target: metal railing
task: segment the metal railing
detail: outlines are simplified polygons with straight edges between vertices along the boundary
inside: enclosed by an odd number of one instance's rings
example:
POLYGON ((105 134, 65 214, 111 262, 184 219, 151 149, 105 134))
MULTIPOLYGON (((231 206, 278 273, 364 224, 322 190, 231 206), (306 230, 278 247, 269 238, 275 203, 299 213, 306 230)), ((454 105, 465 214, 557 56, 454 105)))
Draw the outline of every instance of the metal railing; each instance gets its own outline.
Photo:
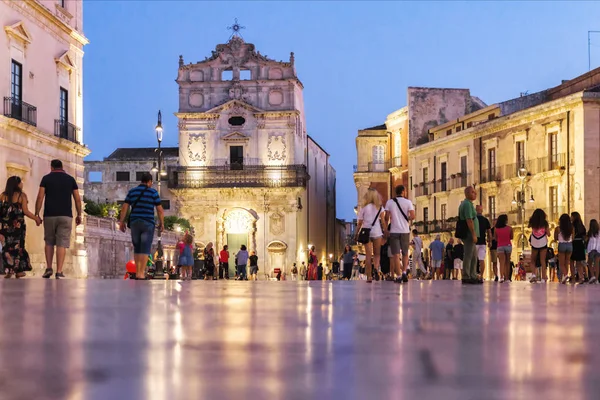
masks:
POLYGON ((57 137, 68 140, 75 143, 79 143, 78 138, 78 133, 80 129, 76 126, 63 120, 57 119, 55 123, 54 135, 57 137))
POLYGON ((360 165, 353 165, 354 172, 387 172, 391 168, 396 168, 402 166, 402 162, 401 157, 395 157, 383 162, 370 162, 365 165, 364 164, 360 165))
POLYGON ((444 221, 438 220, 440 221, 429 221, 425 222, 421 221, 414 223, 414 229, 416 229, 419 234, 429 234, 445 232, 452 232, 455 228, 456 222, 452 222, 444 221))
POLYGON ((529 175, 533 175, 549 171, 562 169, 566 167, 566 153, 561 153, 553 156, 550 156, 527 160, 521 163, 513 163, 497 167, 497 171, 499 171, 502 179, 507 179, 518 178, 519 168, 524 167, 529 175))
POLYGON ((310 178, 304 165, 269 166, 265 165, 249 166, 244 165, 243 169, 232 169, 228 166, 181 167, 172 167, 168 169, 168 187, 173 189, 192 188, 224 188, 247 187, 306 187, 307 182, 310 178))
POLYGON ((33 126, 37 126, 37 108, 34 106, 13 97, 4 97, 4 116, 18 120, 26 123, 33 126))

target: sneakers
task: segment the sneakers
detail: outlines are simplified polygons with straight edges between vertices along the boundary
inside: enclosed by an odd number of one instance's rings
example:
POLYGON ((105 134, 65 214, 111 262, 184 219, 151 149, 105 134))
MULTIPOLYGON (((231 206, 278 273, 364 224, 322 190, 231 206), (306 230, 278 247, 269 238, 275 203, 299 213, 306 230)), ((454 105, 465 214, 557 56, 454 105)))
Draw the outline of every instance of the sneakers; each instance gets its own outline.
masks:
POLYGON ((60 279, 65 278, 65 277, 64 273, 60 272, 61 273, 57 272, 55 275, 55 279, 60 279))
POLYGON ((499 282, 499 279, 497 275, 494 280, 494 282, 499 282))
POLYGON ((568 280, 568 276, 565 275, 565 277, 564 275, 561 281, 561 284, 566 284, 568 280))
POLYGON ((530 280, 530 283, 535 283, 539 281, 536 277, 537 276, 533 275, 530 280))
POLYGON ((46 269, 45 273, 41 276, 43 277, 41 278, 48 279, 53 275, 53 270, 51 269, 46 269))
POLYGON ((403 283, 407 283, 408 281, 408 277, 406 273, 404 273, 402 274, 402 278, 401 278, 403 283))
POLYGON ((500 283, 504 283, 505 279, 504 281, 504 278, 500 278, 499 281, 497 277, 496 280, 496 281, 500 283))
POLYGON ((598 281, 599 280, 595 277, 593 277, 589 280, 589 284, 596 284, 598 281))

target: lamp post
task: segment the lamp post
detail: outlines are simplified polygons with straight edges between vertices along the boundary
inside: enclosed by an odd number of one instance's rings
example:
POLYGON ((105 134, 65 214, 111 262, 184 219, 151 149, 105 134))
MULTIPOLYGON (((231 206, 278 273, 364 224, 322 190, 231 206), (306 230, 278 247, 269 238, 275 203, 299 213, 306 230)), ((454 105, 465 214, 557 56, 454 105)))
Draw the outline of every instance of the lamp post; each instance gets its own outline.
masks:
MULTIPOLYGON (((157 124, 155 128, 156 135, 158 146, 155 151, 157 154, 157 162, 154 163, 152 171, 156 173, 157 190, 161 197, 161 177, 166 175, 166 173, 163 169, 162 162, 162 154, 161 145, 163 137, 162 116, 161 112, 159 109, 158 114, 157 124)), ((156 265, 155 272, 155 277, 163 277, 164 275, 162 260, 164 254, 162 244, 162 234, 160 229, 158 233, 157 252, 157 257, 155 261, 156 265)))
POLYGON ((517 173, 519 180, 520 178, 521 184, 520 193, 517 201, 517 196, 513 196, 512 205, 518 205, 521 213, 521 224, 522 232, 521 230, 522 238, 522 255, 524 255, 525 245, 525 236, 524 232, 525 222, 525 206, 526 202, 525 197, 525 191, 528 187, 532 193, 529 200, 530 204, 534 202, 533 191, 531 187, 525 185, 525 181, 528 175, 528 170, 524 167, 520 167, 517 173))

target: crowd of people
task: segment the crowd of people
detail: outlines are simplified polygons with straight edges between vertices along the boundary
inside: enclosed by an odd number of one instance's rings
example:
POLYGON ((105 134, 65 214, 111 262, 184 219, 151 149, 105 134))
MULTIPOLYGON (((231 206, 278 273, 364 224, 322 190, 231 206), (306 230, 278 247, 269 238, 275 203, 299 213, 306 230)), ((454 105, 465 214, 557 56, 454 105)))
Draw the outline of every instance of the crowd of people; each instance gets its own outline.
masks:
MULTIPOLYGON (((378 278, 402 283, 410 278, 430 280, 460 280, 465 284, 482 284, 486 274, 486 258, 489 257, 492 279, 498 283, 529 279, 531 283, 554 281, 564 283, 598 283, 600 264, 600 228, 597 220, 592 219, 587 230, 578 212, 561 215, 556 228, 551 232, 547 214, 541 209, 536 209, 530 217, 527 225, 531 232, 529 240, 531 250, 528 258, 521 254, 516 265, 512 260, 514 234, 505 213, 491 223, 482 213, 482 205, 473 205, 477 197, 475 189, 471 185, 465 189, 465 197, 458 209, 458 221, 453 236, 444 244, 439 233, 426 249, 417 230, 410 230, 411 223, 414 219, 414 209, 412 203, 403 197, 405 190, 402 185, 395 188, 396 198, 389 200, 384 207, 378 192, 373 187, 367 190, 359 213, 356 239, 364 245, 365 252, 364 269, 367 283, 378 278), (549 242, 554 238, 554 246, 549 242)), ((356 279, 354 271, 358 271, 358 277, 363 268, 356 255, 347 247, 342 256, 344 279, 356 279)))

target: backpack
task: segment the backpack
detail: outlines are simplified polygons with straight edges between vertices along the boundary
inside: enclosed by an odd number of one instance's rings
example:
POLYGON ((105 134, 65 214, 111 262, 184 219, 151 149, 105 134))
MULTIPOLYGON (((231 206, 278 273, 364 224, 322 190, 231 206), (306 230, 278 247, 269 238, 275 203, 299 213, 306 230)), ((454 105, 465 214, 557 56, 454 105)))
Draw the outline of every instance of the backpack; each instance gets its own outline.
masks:
POLYGON ((297 274, 298 272, 297 268, 295 265, 292 269, 292 274, 297 274))

